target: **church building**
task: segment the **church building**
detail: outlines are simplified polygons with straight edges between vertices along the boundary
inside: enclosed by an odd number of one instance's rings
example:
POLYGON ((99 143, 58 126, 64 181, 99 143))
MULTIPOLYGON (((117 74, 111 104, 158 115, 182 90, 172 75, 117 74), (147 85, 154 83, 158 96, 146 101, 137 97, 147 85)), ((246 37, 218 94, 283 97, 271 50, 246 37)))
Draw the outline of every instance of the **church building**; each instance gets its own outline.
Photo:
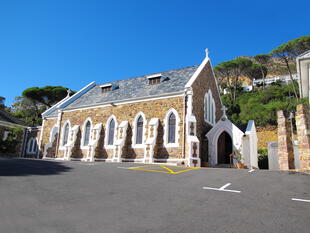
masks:
MULTIPOLYGON (((67 97, 43 113, 43 122, 39 142, 41 157, 68 160, 119 162, 162 163, 190 166, 206 166, 210 156, 208 152, 208 141, 206 135, 223 116, 221 100, 216 79, 206 49, 206 56, 200 65, 161 72, 102 84, 90 83, 71 97, 67 97)), ((224 157, 227 150, 217 150, 222 152, 224 157)), ((230 142, 231 152, 234 144, 230 142)))

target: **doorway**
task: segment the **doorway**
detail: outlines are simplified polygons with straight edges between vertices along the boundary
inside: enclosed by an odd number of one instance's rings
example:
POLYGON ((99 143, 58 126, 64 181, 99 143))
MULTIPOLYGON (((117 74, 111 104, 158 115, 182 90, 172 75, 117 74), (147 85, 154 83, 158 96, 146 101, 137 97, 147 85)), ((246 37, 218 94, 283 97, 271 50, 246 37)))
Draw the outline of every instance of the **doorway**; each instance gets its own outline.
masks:
POLYGON ((218 159, 217 163, 220 164, 230 164, 230 155, 232 152, 232 140, 230 136, 226 131, 222 132, 218 139, 217 147, 218 155, 218 159))

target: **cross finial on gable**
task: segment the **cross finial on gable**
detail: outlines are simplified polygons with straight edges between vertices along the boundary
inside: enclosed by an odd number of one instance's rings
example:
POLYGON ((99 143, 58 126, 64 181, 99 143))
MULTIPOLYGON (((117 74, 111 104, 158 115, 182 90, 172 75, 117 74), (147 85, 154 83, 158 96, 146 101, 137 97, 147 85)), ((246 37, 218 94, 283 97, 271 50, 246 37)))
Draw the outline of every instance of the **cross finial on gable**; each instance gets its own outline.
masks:
POLYGON ((72 91, 69 89, 67 89, 67 97, 69 97, 72 91))
POLYGON ((210 57, 208 56, 209 52, 207 47, 205 50, 206 56, 206 58, 210 57))
POLYGON ((229 110, 225 107, 227 106, 222 105, 224 106, 220 109, 223 111, 222 119, 223 121, 227 119, 226 111, 229 110))

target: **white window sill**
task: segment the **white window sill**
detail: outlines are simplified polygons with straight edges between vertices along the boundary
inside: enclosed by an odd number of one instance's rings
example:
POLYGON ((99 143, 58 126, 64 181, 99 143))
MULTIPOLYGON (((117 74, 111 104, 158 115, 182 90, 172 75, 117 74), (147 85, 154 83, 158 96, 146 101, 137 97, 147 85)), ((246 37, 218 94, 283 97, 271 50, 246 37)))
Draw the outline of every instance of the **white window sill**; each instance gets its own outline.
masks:
POLYGON ((104 149, 115 149, 115 146, 113 145, 106 145, 105 144, 104 149))
POLYGON ((134 145, 130 146, 133 148, 145 148, 145 144, 136 144, 134 145))
POLYGON ((170 148, 175 147, 179 147, 179 143, 167 143, 169 144, 164 144, 165 147, 170 148))
POLYGON ((80 146, 80 149, 84 149, 84 150, 89 148, 89 145, 85 146, 80 146))

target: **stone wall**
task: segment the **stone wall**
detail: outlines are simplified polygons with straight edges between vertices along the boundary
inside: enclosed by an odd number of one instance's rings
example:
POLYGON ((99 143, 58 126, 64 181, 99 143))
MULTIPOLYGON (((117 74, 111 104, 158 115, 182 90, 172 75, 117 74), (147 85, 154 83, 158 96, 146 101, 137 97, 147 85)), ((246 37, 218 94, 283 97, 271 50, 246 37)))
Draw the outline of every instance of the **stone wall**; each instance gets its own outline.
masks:
MULTIPOLYGON (((60 136, 62 133, 62 128, 65 122, 69 120, 72 128, 75 125, 79 125, 81 130, 76 141, 80 142, 83 129, 83 125, 86 119, 90 117, 93 126, 99 123, 103 123, 103 128, 99 143, 98 149, 96 151, 96 158, 106 159, 108 158, 112 158, 113 150, 104 148, 104 140, 107 120, 112 115, 116 116, 117 124, 119 124, 123 121, 128 121, 129 125, 127 135, 126 150, 126 159, 141 159, 144 155, 144 148, 131 148, 132 140, 132 131, 134 119, 139 112, 144 113, 146 120, 144 123, 145 130, 145 134, 147 134, 147 129, 146 127, 151 118, 159 118, 160 124, 158 128, 157 154, 153 157, 160 159, 177 159, 182 158, 183 132, 184 97, 175 97, 171 98, 143 102, 124 104, 119 105, 68 111, 67 112, 63 112, 60 124, 60 136), (165 148, 163 144, 164 124, 164 119, 167 113, 173 107, 178 113, 180 119, 179 126, 179 147, 173 148, 165 148)), ((55 117, 54 119, 46 119, 43 128, 43 133, 41 150, 49 140, 50 131, 57 121, 55 117)), ((87 152, 88 151, 80 148, 80 143, 74 148, 73 157, 76 158, 85 158, 87 152)), ((63 157, 63 150, 59 150, 57 156, 58 157, 63 157)))
POLYGON ((40 146, 39 144, 40 150, 40 156, 42 156, 43 155, 44 147, 48 142, 49 144, 50 137, 50 133, 54 125, 56 125, 57 121, 57 118, 47 118, 49 119, 44 119, 43 122, 41 130, 42 130, 42 140, 40 146))
POLYGON ((279 169, 282 170, 286 170, 293 169, 295 168, 294 163, 294 154, 292 140, 292 131, 291 124, 288 120, 287 114, 283 111, 281 110, 277 112, 278 120, 278 149, 279 169))
POLYGON ((200 149, 200 153, 202 161, 202 165, 206 163, 208 159, 208 153, 207 142, 205 138, 206 133, 213 127, 206 123, 204 119, 204 97, 206 92, 211 89, 213 97, 215 102, 216 110, 216 123, 222 115, 221 106, 222 108, 220 97, 218 91, 216 81, 212 69, 211 65, 209 61, 204 68, 195 81, 192 86, 193 92, 193 114, 195 115, 197 122, 197 136, 201 144, 200 149))
POLYGON ((297 106, 296 118, 296 122, 298 139, 299 159, 300 169, 303 169, 310 170, 310 116, 309 109, 308 105, 304 104, 302 104, 297 106))

